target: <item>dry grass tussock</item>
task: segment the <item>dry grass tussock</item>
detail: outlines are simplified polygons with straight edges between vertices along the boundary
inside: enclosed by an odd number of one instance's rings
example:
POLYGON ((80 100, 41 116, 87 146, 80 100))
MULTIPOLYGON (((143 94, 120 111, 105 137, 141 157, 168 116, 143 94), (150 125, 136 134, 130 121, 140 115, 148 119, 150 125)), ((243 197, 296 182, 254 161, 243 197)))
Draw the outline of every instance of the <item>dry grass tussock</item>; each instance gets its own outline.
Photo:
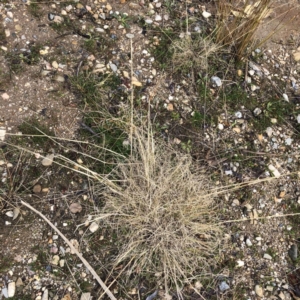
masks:
POLYGON ((216 42, 223 45, 233 47, 238 59, 241 59, 246 53, 253 43, 253 37, 261 21, 269 15, 270 11, 269 5, 270 7, 271 0, 261 0, 257 1, 243 0, 219 0, 217 5, 218 15, 217 29, 216 42))
POLYGON ((189 35, 185 34, 183 38, 173 41, 171 47, 173 54, 172 60, 174 71, 185 70, 189 71, 196 66, 202 70, 206 70, 208 67, 209 58, 221 48, 216 44, 209 38, 203 38, 201 37, 197 38, 193 38, 189 35))
POLYGON ((148 274, 161 273, 167 288, 174 284, 178 291, 190 276, 202 274, 203 271, 208 271, 213 261, 213 255, 218 245, 221 229, 217 224, 217 216, 213 208, 213 197, 207 195, 212 183, 202 174, 193 169, 192 161, 190 156, 181 154, 164 144, 154 145, 153 140, 136 131, 133 140, 134 144, 132 156, 126 161, 119 164, 113 173, 114 179, 119 179, 119 184, 108 183, 102 191, 106 204, 100 217, 104 223, 115 230, 120 240, 120 248, 114 262, 114 268, 121 263, 129 262, 127 271, 131 274, 148 274))

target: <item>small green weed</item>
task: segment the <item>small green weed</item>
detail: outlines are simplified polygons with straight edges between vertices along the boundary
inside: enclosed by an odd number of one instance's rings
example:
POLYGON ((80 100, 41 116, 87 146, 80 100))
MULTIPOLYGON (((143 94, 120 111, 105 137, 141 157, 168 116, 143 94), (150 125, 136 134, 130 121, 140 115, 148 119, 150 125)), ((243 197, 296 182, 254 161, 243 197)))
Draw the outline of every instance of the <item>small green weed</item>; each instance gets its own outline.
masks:
POLYGON ((197 127, 201 126, 205 123, 207 123, 207 121, 209 118, 209 116, 205 116, 205 115, 198 111, 195 111, 193 115, 192 116, 192 121, 191 119, 193 126, 197 127))
POLYGON ((13 261, 11 257, 9 256, 5 256, 1 254, 0 257, 0 272, 3 273, 7 272, 11 266, 12 265, 12 261, 13 261))
POLYGON ((91 53, 96 53, 98 48, 97 41, 97 40, 90 38, 92 39, 88 39, 84 41, 83 47, 88 51, 91 53))
POLYGON ((6 41, 6 37, 5 30, 1 22, 0 27, 0 45, 3 45, 6 41))
POLYGON ((113 14, 113 17, 125 28, 129 28, 129 22, 131 21, 131 17, 127 16, 129 15, 124 13, 122 14, 116 15, 118 14, 113 14))
POLYGON ((186 142, 181 142, 181 147, 185 152, 190 153, 192 149, 192 141, 190 139, 186 142))
POLYGON ((292 116, 294 113, 294 109, 293 104, 280 99, 281 100, 275 99, 274 98, 260 105, 260 107, 262 107, 263 112, 259 115, 253 119, 253 124, 256 129, 262 131, 266 129, 267 127, 272 126, 272 119, 276 120, 277 125, 278 124, 282 124, 287 120, 287 116, 292 116))
POLYGON ((27 295, 21 294, 23 295, 17 296, 17 295, 13 297, 7 298, 10 300, 32 300, 32 295, 27 295))
POLYGON ((5 58, 8 64, 9 69, 11 74, 17 74, 21 72, 24 68, 24 65, 21 63, 23 62, 22 57, 21 57, 19 52, 10 52, 5 54, 5 58))
POLYGON ((25 66, 24 64, 31 65, 38 63, 40 59, 40 54, 39 52, 42 47, 41 45, 31 45, 29 51, 25 52, 15 51, 9 52, 5 54, 5 58, 8 64, 11 73, 17 74, 24 70, 25 66))
POLYGON ((239 109, 243 106, 247 109, 251 110, 251 111, 256 108, 257 103, 257 99, 253 97, 248 95, 246 91, 242 89, 242 87, 238 85, 230 85, 232 86, 227 86, 222 90, 220 94, 220 98, 223 99, 223 102, 226 106, 229 109, 233 112, 239 109))
POLYGON ((39 0, 37 0, 37 2, 32 2, 27 6, 28 8, 29 13, 36 18, 40 18, 41 14, 41 10, 40 5, 38 2, 39 2, 39 0))
POLYGON ((5 90, 8 87, 11 80, 11 77, 9 73, 7 73, 0 71, 0 88, 1 90, 5 90))
MULTIPOLYGON (((24 135, 29 135, 27 140, 35 145, 37 145, 41 146, 46 150, 47 148, 52 146, 52 143, 47 136, 55 136, 54 132, 53 132, 45 125, 40 122, 37 118, 33 117, 33 118, 27 120, 18 126, 18 128, 22 133, 24 135)), ((23 139, 21 136, 19 139, 23 139)))
MULTIPOLYGON (((160 29, 155 38, 152 39, 152 42, 153 46, 151 50, 153 56, 161 69, 165 69, 170 66, 172 62, 172 58, 174 51, 171 47, 172 42, 176 39, 177 35, 171 28, 167 28, 165 29, 160 29)), ((158 28, 154 29, 155 33, 156 32, 158 28)))
POLYGON ((54 22, 50 24, 51 28, 57 32, 57 33, 61 34, 65 33, 74 29, 74 22, 67 16, 63 16, 63 21, 59 23, 60 22, 54 22))
POLYGON ((93 284, 87 281, 84 281, 79 284, 79 285, 82 292, 90 292, 93 288, 93 284))

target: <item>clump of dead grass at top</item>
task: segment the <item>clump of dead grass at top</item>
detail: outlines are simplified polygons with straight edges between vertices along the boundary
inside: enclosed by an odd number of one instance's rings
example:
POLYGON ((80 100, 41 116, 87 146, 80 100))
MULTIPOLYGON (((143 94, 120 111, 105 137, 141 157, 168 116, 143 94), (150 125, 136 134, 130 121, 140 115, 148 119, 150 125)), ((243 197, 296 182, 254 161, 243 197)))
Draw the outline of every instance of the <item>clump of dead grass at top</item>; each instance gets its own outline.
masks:
POLYGON ((213 207, 214 201, 213 197, 209 192, 212 184, 205 175, 200 173, 194 168, 190 155, 183 154, 162 143, 155 144, 151 137, 135 131, 133 141, 132 155, 126 160, 118 164, 113 173, 114 181, 107 182, 102 192, 105 200, 105 205, 100 217, 106 225, 115 230, 120 241, 119 251, 114 260, 113 266, 117 267, 122 263, 127 264, 127 274, 153 275, 161 272, 166 288, 171 286, 176 288, 178 292, 190 276, 198 275, 209 270, 214 261, 213 256, 218 245, 221 229, 217 224, 217 216, 213 207))
POLYGON ((221 45, 232 47, 238 60, 240 60, 247 55, 247 51, 252 49, 254 42, 253 38, 255 33, 263 19, 267 17, 270 12, 269 6, 272 0, 261 0, 257 1, 243 0, 219 0, 217 6, 217 23, 216 42, 221 45))
POLYGON ((181 38, 173 41, 171 47, 173 55, 172 58, 173 67, 175 72, 180 71, 184 71, 191 72, 192 69, 205 70, 209 67, 209 58, 220 49, 220 46, 214 43, 210 37, 203 38, 202 36, 193 37, 189 34, 183 34, 185 35, 181 38))

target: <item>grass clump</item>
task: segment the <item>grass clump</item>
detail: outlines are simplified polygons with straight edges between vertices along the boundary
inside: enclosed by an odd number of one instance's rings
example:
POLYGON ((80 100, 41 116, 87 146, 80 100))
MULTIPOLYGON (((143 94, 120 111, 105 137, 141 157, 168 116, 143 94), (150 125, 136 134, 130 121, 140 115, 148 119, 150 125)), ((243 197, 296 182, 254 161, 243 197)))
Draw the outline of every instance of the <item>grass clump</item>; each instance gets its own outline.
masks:
POLYGON ((270 11, 269 6, 272 0, 264 0, 256 1, 254 4, 249 0, 244 1, 240 0, 220 0, 217 5, 218 15, 217 26, 216 43, 231 47, 236 55, 237 60, 241 60, 246 55, 247 57, 247 52, 253 43, 253 37, 261 21, 268 15, 270 11))
POLYGON ((190 275, 209 269, 213 263, 213 255, 217 247, 221 229, 216 223, 217 217, 213 210, 213 198, 208 192, 210 185, 209 181, 202 175, 192 168, 192 161, 190 155, 185 155, 160 144, 155 145, 152 139, 136 131, 134 135, 132 156, 117 165, 116 169, 112 172, 114 180, 118 180, 120 184, 108 180, 102 192, 105 203, 102 217, 107 225, 115 230, 118 236, 122 237, 118 253, 115 258, 113 265, 115 267, 122 263, 127 263, 128 274, 154 274, 162 272, 166 290, 174 285, 179 293, 183 284, 190 275))
POLYGON ((218 45, 214 44, 209 38, 204 38, 200 37, 193 38, 189 35, 186 35, 182 38, 174 41, 171 46, 171 50, 173 54, 172 59, 173 67, 175 72, 181 71, 191 72, 195 68, 202 70, 208 69, 208 60, 212 54, 216 53, 219 48, 218 45))

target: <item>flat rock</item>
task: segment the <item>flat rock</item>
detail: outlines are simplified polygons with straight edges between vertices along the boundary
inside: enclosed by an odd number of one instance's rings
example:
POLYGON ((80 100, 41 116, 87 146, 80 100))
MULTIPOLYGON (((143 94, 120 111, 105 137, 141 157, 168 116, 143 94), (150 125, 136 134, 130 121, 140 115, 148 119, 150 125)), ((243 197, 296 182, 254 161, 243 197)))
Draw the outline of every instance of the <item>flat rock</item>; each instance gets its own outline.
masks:
POLYGON ((42 186, 40 184, 36 184, 33 188, 33 193, 40 193, 42 190, 42 186))
POLYGON ((46 155, 46 156, 42 161, 42 165, 44 166, 48 166, 52 165, 54 157, 54 154, 53 153, 51 154, 46 155))
POLYGON ((265 259, 272 260, 272 256, 267 253, 265 253, 263 257, 265 259))
POLYGON ((299 61, 300 59, 300 52, 295 52, 294 54, 293 52, 293 57, 295 61, 299 61))
POLYGON ((98 231, 96 230, 100 227, 99 226, 96 222, 95 222, 91 223, 91 225, 89 226, 89 230, 93 233, 96 231, 98 231))
POLYGON ((118 69, 116 65, 112 63, 109 64, 109 65, 111 69, 113 72, 117 72, 118 69))
POLYGON ((21 31, 22 29, 22 27, 18 24, 16 25, 15 26, 15 30, 17 31, 21 31))
POLYGON ((16 285, 15 282, 10 282, 8 285, 8 290, 7 288, 8 292, 8 296, 9 298, 14 296, 15 294, 16 289, 16 285))
POLYGON ((92 299, 91 294, 92 293, 87 292, 86 293, 82 293, 81 298, 80 296, 80 300, 91 300, 92 299))
POLYGON ((71 213, 75 214, 82 211, 82 206, 78 203, 72 203, 69 208, 71 212, 71 213))
POLYGON ((211 16, 211 13, 207 12, 208 11, 204 11, 202 14, 203 17, 207 19, 208 18, 211 16))
POLYGON ((2 99, 7 100, 10 98, 8 94, 6 93, 4 93, 1 95, 2 99))
POLYGON ((44 300, 48 300, 49 296, 48 295, 48 289, 45 289, 45 290, 41 299, 44 300))
POLYGON ((4 141, 4 140, 6 134, 6 130, 4 128, 0 128, 0 141, 4 141))
POLYGON ((57 74, 54 78, 55 81, 60 82, 64 82, 65 80, 64 76, 58 75, 57 74))
POLYGON ((272 165, 270 164, 268 167, 268 168, 272 173, 274 176, 274 177, 279 178, 281 175, 279 171, 272 165))
POLYGON ((257 296, 262 297, 264 296, 263 289, 260 285, 256 285, 255 288, 255 292, 257 296))
POLYGON ((220 78, 216 76, 212 76, 211 79, 212 83, 218 87, 222 86, 222 82, 220 78))
POLYGON ((55 265, 59 265, 58 264, 60 257, 58 255, 54 255, 52 259, 51 264, 55 265))
POLYGON ((230 289, 230 286, 224 281, 222 281, 219 286, 219 288, 221 292, 225 292, 226 290, 230 289))
POLYGON ((56 69, 59 67, 58 63, 55 61, 52 62, 52 67, 56 69))
POLYGON ((21 278, 19 277, 16 282, 16 287, 19 287, 23 285, 23 282, 21 278))

